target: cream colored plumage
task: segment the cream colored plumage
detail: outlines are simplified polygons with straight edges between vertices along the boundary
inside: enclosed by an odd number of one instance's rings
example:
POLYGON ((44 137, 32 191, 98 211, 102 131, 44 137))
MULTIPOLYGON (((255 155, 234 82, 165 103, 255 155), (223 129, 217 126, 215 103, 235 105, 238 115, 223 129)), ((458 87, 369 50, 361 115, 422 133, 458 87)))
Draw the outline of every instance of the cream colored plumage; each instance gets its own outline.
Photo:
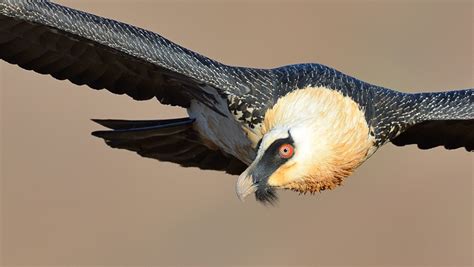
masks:
MULTIPOLYGON (((266 113, 262 129, 263 140, 258 151, 256 162, 261 158, 268 147, 276 140, 288 137, 290 133, 294 142, 295 149, 294 156, 275 171, 268 179, 268 185, 277 188, 283 188, 303 192, 315 192, 326 189, 331 189, 341 184, 343 178, 348 176, 376 150, 375 139, 369 133, 369 129, 362 110, 351 98, 344 96, 339 92, 322 87, 313 88, 308 87, 290 93, 279 99, 275 105, 266 113)), ((252 183, 242 181, 254 179, 247 172, 240 176, 238 185, 248 186, 252 183)), ((238 196, 242 199, 247 195, 256 191, 245 188, 237 188, 237 192, 243 192, 238 196)), ((250 165, 249 170, 255 167, 250 165)))

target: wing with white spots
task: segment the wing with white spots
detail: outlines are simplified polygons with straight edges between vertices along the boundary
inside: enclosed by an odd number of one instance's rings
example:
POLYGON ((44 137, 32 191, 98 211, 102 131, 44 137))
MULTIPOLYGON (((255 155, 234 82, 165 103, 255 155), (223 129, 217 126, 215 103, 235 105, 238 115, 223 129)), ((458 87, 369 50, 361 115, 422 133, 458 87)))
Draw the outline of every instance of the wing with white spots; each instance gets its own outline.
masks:
POLYGON ((214 89, 222 95, 242 95, 251 91, 250 84, 265 83, 269 80, 268 71, 227 66, 188 50, 152 32, 119 22, 72 9, 43 0, 0 0, 0 58, 29 70, 33 70, 43 74, 49 74, 58 79, 66 79, 78 85, 85 84, 94 89, 106 89, 117 94, 126 94, 137 100, 156 98, 163 103, 188 107, 191 99, 196 99, 211 107, 216 103, 215 98, 207 90, 214 89))
POLYGON ((463 90, 435 93, 424 93, 409 95, 412 100, 410 105, 412 108, 410 112, 411 116, 404 116, 410 119, 406 121, 406 125, 401 133, 395 137, 391 139, 392 143, 399 146, 415 144, 422 149, 428 149, 443 145, 447 149, 454 149, 463 147, 468 151, 474 151, 474 89, 463 90), (409 123, 413 121, 416 123, 409 123))

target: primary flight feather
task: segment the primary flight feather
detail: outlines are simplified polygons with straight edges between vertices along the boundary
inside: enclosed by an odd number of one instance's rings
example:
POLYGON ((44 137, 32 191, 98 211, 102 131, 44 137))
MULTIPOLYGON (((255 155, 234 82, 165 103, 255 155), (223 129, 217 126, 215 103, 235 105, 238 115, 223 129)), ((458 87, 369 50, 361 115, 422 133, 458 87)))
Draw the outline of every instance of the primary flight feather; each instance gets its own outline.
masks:
POLYGON ((464 148, 468 151, 474 151, 474 89, 444 92, 408 94, 369 84, 320 64, 299 64, 270 69, 256 69, 224 65, 173 43, 157 34, 136 27, 69 8, 43 0, 0 0, 0 58, 23 68, 96 89, 106 89, 115 94, 126 94, 137 100, 157 99, 164 104, 177 105, 187 109, 189 117, 167 120, 128 121, 122 120, 93 120, 111 130, 97 131, 92 134, 104 139, 109 146, 134 151, 143 156, 177 163, 183 166, 226 171, 231 174, 240 174, 237 183, 237 195, 242 199, 253 192, 260 202, 273 202, 276 198, 275 189, 289 189, 301 192, 315 192, 336 187, 381 146, 389 142, 399 146, 415 144, 423 150, 443 145, 446 149, 464 148))

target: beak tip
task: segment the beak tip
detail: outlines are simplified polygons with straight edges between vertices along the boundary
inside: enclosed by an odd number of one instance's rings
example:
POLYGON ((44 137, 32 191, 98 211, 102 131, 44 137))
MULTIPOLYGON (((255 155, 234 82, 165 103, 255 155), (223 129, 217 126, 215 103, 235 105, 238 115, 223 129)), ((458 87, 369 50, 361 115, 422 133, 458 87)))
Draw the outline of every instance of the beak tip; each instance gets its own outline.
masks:
POLYGON ((245 196, 241 196, 240 194, 237 194, 238 198, 240 201, 240 202, 244 203, 242 202, 245 202, 245 196))
POLYGON ((246 175, 246 173, 243 173, 238 179, 236 186, 236 192, 238 197, 241 202, 244 202, 245 198, 252 193, 256 191, 256 187, 254 183, 253 184, 253 179, 251 175, 246 175))
POLYGON ((238 187, 237 188, 236 192, 237 196, 241 202, 244 202, 247 196, 252 193, 252 188, 247 188, 246 190, 242 190, 242 188, 238 187))

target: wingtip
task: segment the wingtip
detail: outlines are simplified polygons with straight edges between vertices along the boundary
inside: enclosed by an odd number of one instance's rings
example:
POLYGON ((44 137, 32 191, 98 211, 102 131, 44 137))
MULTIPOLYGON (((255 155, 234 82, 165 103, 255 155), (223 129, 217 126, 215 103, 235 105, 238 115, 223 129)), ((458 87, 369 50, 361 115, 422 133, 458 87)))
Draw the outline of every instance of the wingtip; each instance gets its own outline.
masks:
POLYGON ((99 138, 103 138, 104 137, 104 133, 107 131, 95 131, 91 132, 91 135, 99 138))
POLYGON ((109 129, 113 129, 113 130, 115 129, 114 126, 113 122, 116 120, 106 119, 92 119, 90 120, 100 125, 109 129))
POLYGON ((91 121, 96 123, 102 125, 102 122, 106 120, 103 119, 90 119, 91 121))
MULTIPOLYGON (((107 124, 104 122, 108 120, 102 119, 90 119, 91 121, 107 128, 112 129, 103 124, 107 124)), ((103 138, 103 133, 107 131, 100 130, 98 131, 94 131, 90 133, 92 136, 100 138, 103 138)))

